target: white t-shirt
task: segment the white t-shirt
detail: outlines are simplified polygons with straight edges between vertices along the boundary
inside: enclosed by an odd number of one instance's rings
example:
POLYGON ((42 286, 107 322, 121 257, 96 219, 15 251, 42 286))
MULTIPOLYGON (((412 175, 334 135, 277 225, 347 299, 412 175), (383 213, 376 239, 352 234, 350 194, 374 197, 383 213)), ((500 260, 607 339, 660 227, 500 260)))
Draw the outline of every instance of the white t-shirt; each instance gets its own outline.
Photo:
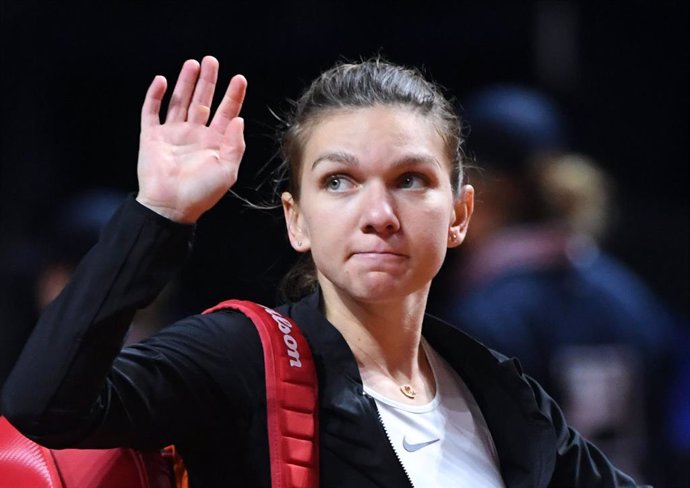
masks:
POLYGON ((417 406, 410 406, 382 396, 365 386, 363 391, 375 399, 382 421, 391 443, 414 487, 423 488, 505 488, 499 471, 497 454, 489 430, 472 394, 460 377, 426 342, 422 342, 436 381, 436 395, 429 404, 417 406))

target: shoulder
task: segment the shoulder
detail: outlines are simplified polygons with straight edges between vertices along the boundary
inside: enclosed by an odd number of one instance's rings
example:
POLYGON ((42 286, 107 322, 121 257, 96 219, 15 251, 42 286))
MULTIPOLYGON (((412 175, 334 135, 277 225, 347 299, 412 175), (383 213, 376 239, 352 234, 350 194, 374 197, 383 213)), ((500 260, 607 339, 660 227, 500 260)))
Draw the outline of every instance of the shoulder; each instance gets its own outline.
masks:
POLYGON ((185 365, 189 368, 201 370, 212 376, 226 376, 231 371, 239 375, 256 370, 257 366, 263 364, 262 347, 258 332, 250 319, 242 313, 232 310, 219 310, 211 313, 191 315, 170 325, 143 341, 126 348, 123 353, 139 353, 173 362, 177 365, 185 365))
POLYGON ((512 359, 486 345, 479 339, 463 328, 461 324, 451 324, 443 319, 426 313, 423 328, 423 335, 429 342, 445 359, 453 364, 458 371, 464 370, 468 362, 478 365, 482 365, 482 369, 487 368, 491 370, 498 364, 505 362, 512 362, 512 359))
POLYGON ((163 329, 159 335, 164 338, 179 338, 194 342, 198 341, 206 343, 210 347, 225 347, 231 344, 241 343, 247 346, 253 342, 259 343, 258 333, 250 318, 238 311, 229 309, 221 309, 208 313, 201 313, 189 316, 163 329))

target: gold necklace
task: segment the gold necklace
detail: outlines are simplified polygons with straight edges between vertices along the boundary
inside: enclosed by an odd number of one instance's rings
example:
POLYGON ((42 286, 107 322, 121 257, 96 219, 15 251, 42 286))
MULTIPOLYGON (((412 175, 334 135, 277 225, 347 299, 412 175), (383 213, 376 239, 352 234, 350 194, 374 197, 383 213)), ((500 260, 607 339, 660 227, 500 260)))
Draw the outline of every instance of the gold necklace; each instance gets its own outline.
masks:
MULTIPOLYGON (((415 399, 417 395, 415 388, 411 384, 407 383, 408 384, 399 384, 399 390, 403 395, 409 399, 415 399)), ((381 367, 380 363, 361 347, 357 345, 356 347, 365 355, 375 364, 378 370, 383 373, 387 377, 395 382, 394 378, 385 372, 385 368, 381 367)), ((366 368, 366 365, 362 365, 366 368)))
POLYGON ((416 390, 410 385, 408 384, 404 384, 400 386, 400 390, 403 395, 410 399, 414 399, 417 394, 416 390))

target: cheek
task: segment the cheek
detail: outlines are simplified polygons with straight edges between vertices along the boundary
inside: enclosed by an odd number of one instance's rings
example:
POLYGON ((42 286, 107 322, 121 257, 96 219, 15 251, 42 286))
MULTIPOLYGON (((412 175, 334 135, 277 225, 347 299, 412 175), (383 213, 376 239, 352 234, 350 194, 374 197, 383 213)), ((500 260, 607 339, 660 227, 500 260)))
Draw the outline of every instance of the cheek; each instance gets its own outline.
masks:
POLYGON ((445 211, 430 211, 420 214, 415 220, 414 229, 410 229, 410 233, 414 236, 418 246, 425 250, 424 255, 430 259, 443 259, 447 251, 448 243, 449 230, 452 220, 452 213, 445 211))
POLYGON ((448 205, 440 202, 434 205, 429 205, 427 210, 419 211, 418 207, 413 208, 408 221, 413 222, 417 233, 422 234, 424 238, 432 242, 440 239, 444 241, 448 234, 448 232, 453 220, 453 209, 448 205))
POLYGON ((309 202, 309 206, 304 206, 300 226, 304 236, 309 239, 312 252, 317 248, 331 245, 334 240, 337 241, 338 232, 342 232, 343 223, 342 212, 334 211, 328 208, 324 205, 316 202, 309 202))

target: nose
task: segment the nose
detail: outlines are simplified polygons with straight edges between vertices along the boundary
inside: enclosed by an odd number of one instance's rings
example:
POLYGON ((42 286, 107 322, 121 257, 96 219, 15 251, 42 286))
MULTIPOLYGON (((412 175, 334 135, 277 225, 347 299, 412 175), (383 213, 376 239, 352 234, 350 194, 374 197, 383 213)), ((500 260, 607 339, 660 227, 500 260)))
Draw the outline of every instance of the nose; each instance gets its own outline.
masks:
POLYGON ((394 198, 384 184, 374 183, 373 182, 365 186, 362 199, 361 228, 364 233, 391 234, 397 232, 400 228, 400 222, 398 216, 394 198))

